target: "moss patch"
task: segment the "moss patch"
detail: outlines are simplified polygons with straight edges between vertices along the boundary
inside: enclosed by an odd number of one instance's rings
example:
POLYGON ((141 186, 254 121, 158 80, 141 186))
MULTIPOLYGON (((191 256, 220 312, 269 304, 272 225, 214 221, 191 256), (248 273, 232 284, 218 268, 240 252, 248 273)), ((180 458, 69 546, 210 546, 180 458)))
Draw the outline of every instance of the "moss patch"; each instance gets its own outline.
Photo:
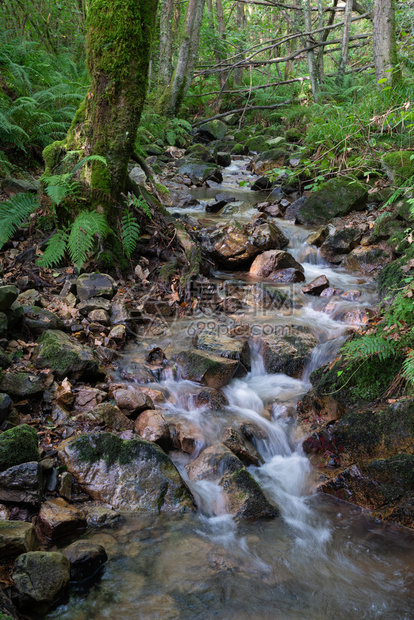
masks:
POLYGON ((3 432, 0 436, 0 470, 2 471, 10 467, 24 463, 34 461, 39 461, 40 457, 38 446, 38 438, 35 430, 27 425, 21 425, 3 432))

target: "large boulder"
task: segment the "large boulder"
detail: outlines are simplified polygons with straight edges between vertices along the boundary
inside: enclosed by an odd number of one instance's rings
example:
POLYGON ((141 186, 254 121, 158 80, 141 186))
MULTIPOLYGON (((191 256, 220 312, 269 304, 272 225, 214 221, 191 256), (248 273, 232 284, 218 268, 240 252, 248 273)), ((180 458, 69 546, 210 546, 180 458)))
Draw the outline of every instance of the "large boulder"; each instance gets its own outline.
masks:
POLYGON ((37 549, 37 540, 33 524, 19 521, 6 521, 0 520, 0 559, 2 560, 6 558, 15 557, 21 554, 29 551, 33 551, 37 549))
POLYGON ((312 350, 317 344, 317 339, 312 333, 310 329, 304 326, 290 324, 275 329, 273 333, 269 335, 263 336, 259 339, 260 348, 263 359, 266 372, 271 373, 284 373, 292 377, 299 377, 303 370, 305 364, 310 358, 312 350))
POLYGON ((62 595, 69 583, 70 577, 70 562, 62 553, 56 552, 35 551, 22 554, 17 559, 14 566, 13 577, 14 585, 17 591, 19 607, 35 609, 39 611, 43 612, 62 595))
POLYGON ((222 140, 226 136, 227 130, 227 126, 222 120, 217 119, 215 120, 207 121, 201 125, 200 129, 204 137, 210 140, 222 140))
MULTIPOLYGON (((296 217, 298 223, 305 225, 320 225, 325 224, 335 217, 341 217, 346 215, 352 211, 360 211, 364 209, 367 203, 368 194, 368 190, 366 186, 358 182, 351 182, 344 178, 337 178, 329 180, 323 184, 308 197, 299 199, 296 217)), ((295 213, 296 203, 293 203, 288 209, 286 217, 291 217, 295 213)))
POLYGON ((235 454, 222 444, 216 444, 204 450, 199 456, 186 467, 189 479, 193 481, 202 480, 217 480, 222 490, 226 513, 230 514, 236 519, 245 519, 254 520, 262 518, 271 518, 277 516, 278 511, 266 498, 258 484, 235 454))
POLYGON ((392 262, 393 257, 391 248, 387 246, 371 245, 373 246, 358 246, 342 259, 341 266, 349 271, 359 274, 376 276, 384 267, 386 265, 392 262))
POLYGON ((257 256, 254 260, 250 268, 250 275, 257 277, 272 278, 276 272, 287 269, 294 269, 303 273, 304 269, 301 264, 296 261, 293 256, 287 252, 280 250, 269 250, 257 256))
POLYGON ((177 512, 193 507, 193 499, 169 457, 156 445, 140 439, 124 440, 118 436, 108 433, 81 435, 65 441, 59 446, 59 457, 76 479, 78 483, 92 498, 109 504, 115 508, 129 511, 148 510, 156 512, 165 511, 177 512))
POLYGON ((239 365, 238 361, 233 359, 229 359, 207 352, 198 350, 182 351, 175 356, 174 360, 178 366, 182 378, 201 383, 209 387, 218 389, 228 384, 233 377, 239 365))
POLYGON ((0 434, 0 472, 23 463, 28 463, 34 461, 39 461, 40 457, 38 446, 38 439, 35 429, 26 425, 21 425, 10 429, 0 434))
POLYGON ((50 368, 58 378, 70 377, 77 378, 97 378, 99 374, 98 362, 93 353, 87 346, 72 341, 67 334, 58 330, 48 330, 42 334, 38 341, 33 358, 33 364, 36 368, 41 369, 50 368))
POLYGON ((23 398, 43 393, 45 389, 43 378, 41 376, 30 373, 22 372, 5 372, 1 378, 0 383, 0 390, 12 396, 23 398))
POLYGON ((210 247, 207 248, 210 252, 213 258, 223 266, 229 269, 243 267, 250 264, 256 256, 262 252, 273 249, 281 249, 287 246, 289 241, 278 227, 271 223, 266 223, 259 225, 249 224, 240 224, 237 222, 231 222, 230 224, 219 228, 213 232, 210 238, 210 247))

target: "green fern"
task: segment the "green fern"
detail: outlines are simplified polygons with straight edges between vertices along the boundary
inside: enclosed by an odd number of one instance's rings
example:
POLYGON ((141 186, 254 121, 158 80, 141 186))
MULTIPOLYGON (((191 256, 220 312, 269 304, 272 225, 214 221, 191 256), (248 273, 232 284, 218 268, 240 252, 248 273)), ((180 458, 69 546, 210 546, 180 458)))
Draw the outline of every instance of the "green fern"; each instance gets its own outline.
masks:
POLYGON ((126 209, 121 221, 121 238, 124 250, 127 257, 129 258, 136 247, 139 240, 140 234, 140 227, 135 217, 126 209))
POLYGON ((132 202, 133 206, 137 209, 145 213, 149 219, 152 219, 152 214, 149 206, 145 200, 142 196, 137 197, 134 195, 129 194, 128 196, 132 202))
POLYGON ((385 360, 395 354, 396 348, 394 341, 390 340, 386 340, 380 336, 374 335, 366 335, 353 340, 344 344, 342 351, 346 360, 351 362, 366 359, 377 355, 381 361, 385 360))
POLYGON ((67 246, 69 235, 66 230, 58 230, 47 243, 46 249, 42 257, 37 260, 37 264, 42 268, 49 268, 59 263, 62 259, 65 253, 67 246))
POLYGON ((411 350, 406 358, 403 363, 403 368, 402 375, 407 381, 413 385, 414 385, 414 350, 411 350))
POLYGON ((76 218, 72 225, 68 240, 68 248, 71 260, 77 267, 81 267, 84 263, 88 254, 92 249, 95 239, 95 235, 104 238, 110 230, 104 215, 95 211, 82 211, 76 218))
POLYGON ((1 203, 0 204, 0 249, 12 237, 16 230, 39 206, 36 196, 33 194, 28 192, 19 194, 1 203))

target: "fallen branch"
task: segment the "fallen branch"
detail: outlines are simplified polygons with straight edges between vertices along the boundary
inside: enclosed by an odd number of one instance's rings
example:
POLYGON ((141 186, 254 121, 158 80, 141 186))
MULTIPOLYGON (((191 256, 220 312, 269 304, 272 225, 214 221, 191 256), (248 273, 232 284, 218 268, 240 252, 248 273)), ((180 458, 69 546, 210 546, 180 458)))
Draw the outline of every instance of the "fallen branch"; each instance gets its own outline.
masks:
POLYGON ((230 114, 242 113, 254 110, 274 109, 285 106, 291 103, 291 100, 286 100, 284 102, 266 106, 267 105, 257 106, 251 106, 247 108, 245 107, 240 108, 228 111, 203 120, 193 124, 194 127, 196 127, 210 121, 218 119, 226 116, 230 114))

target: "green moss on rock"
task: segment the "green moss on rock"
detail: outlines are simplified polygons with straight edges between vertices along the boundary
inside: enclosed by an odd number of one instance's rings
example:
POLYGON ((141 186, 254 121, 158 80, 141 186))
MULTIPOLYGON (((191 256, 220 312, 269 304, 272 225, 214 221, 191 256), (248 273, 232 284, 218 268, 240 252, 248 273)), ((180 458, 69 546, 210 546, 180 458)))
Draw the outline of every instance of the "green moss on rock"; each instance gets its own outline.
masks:
POLYGON ((350 182, 349 179, 341 178, 329 179, 308 197, 304 200, 299 209, 297 216, 298 222, 305 225, 317 224, 315 225, 325 224, 335 217, 345 216, 352 211, 360 211, 364 209, 367 203, 368 191, 366 186, 358 182, 350 182))
POLYGON ((406 183, 414 174, 414 159, 411 159, 413 154, 411 151, 397 151, 395 152, 387 153, 382 160, 382 164, 390 181, 396 185, 400 185, 406 183))
POLYGON ((38 446, 38 439, 35 429, 26 425, 21 425, 3 432, 0 436, 0 472, 11 467, 24 463, 34 461, 39 461, 40 457, 38 446))

